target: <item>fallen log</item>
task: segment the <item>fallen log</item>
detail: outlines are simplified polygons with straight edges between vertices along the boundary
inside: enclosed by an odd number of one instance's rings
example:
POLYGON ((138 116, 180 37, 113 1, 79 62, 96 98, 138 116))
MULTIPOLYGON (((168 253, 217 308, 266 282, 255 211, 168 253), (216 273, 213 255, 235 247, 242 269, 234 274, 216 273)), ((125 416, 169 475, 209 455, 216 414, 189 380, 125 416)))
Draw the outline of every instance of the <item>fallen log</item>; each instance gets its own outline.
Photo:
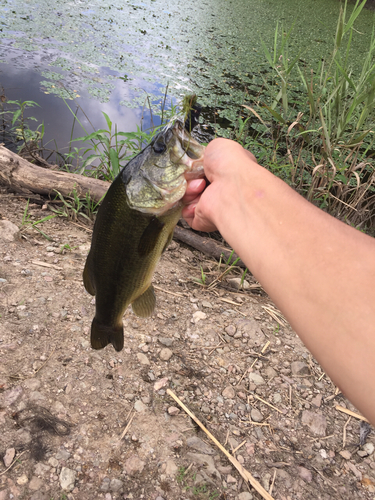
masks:
MULTIPOLYGON (((174 239, 182 242, 219 261, 222 254, 226 261, 232 256, 230 263, 233 263, 239 256, 227 248, 220 245, 213 239, 207 237, 203 237, 191 230, 188 230, 178 226, 176 226, 174 233, 174 239)), ((240 259, 235 265, 245 269, 247 265, 240 259)))
POLYGON ((89 193, 92 199, 97 202, 103 197, 109 187, 109 183, 104 181, 75 174, 39 167, 31 163, 4 147, 0 145, 0 182, 16 192, 23 192, 26 190, 45 195, 55 196, 57 190, 64 196, 69 196, 75 189, 79 197, 84 197, 89 193))
MULTIPOLYGON (((94 201, 99 202, 106 192, 110 183, 101 180, 67 172, 52 170, 40 167, 35 165, 4 147, 0 145, 0 182, 11 190, 16 192, 20 192, 27 197, 26 191, 43 195, 55 196, 57 191, 64 197, 71 195, 74 189, 79 197, 85 197, 88 193, 94 201)), ((219 260, 223 253, 226 260, 230 258, 231 251, 221 246, 212 239, 201 236, 191 230, 187 230, 180 227, 176 227, 174 235, 175 239, 184 243, 200 251, 206 255, 219 260)), ((236 265, 246 269, 246 265, 241 260, 236 265)), ((237 255, 233 253, 231 263, 237 259, 237 255)))

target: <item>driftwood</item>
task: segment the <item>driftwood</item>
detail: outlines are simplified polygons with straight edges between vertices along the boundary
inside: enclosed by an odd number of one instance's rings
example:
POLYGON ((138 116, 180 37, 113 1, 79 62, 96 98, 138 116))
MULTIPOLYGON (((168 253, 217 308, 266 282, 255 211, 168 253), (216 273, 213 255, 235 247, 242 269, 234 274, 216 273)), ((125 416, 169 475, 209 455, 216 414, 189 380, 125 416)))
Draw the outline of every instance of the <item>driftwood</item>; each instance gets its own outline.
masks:
POLYGON ((0 182, 16 192, 22 192, 29 191, 36 193, 55 196, 57 190, 64 196, 69 196, 75 189, 79 197, 80 196, 84 197, 89 192, 92 199, 98 201, 103 197, 109 186, 108 182, 103 181, 75 174, 59 171, 51 170, 34 165, 16 154, 10 151, 4 147, 0 146, 0 182))
MULTIPOLYGON (((105 194, 110 184, 104 181, 75 174, 43 168, 35 165, 4 147, 0 145, 0 183, 4 185, 13 191, 22 192, 26 197, 25 192, 37 193, 43 195, 55 196, 57 191, 64 196, 69 196, 74 189, 79 196, 83 197, 89 193, 92 199, 98 202, 105 194)), ((174 238, 196 249, 209 256, 219 260, 223 253, 225 260, 229 259, 231 252, 218 244, 213 239, 200 236, 191 230, 187 230, 177 226, 174 234, 174 238)), ((247 266, 240 260, 237 265, 244 268, 247 266)), ((231 263, 238 257, 233 253, 231 263)))

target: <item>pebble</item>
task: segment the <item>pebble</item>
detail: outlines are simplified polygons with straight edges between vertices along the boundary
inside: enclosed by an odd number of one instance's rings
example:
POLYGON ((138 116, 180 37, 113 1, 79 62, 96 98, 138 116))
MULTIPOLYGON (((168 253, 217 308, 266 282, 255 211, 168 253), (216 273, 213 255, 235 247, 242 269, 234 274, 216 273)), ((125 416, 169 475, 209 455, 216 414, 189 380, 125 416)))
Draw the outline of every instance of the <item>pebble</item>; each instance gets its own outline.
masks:
POLYGON ((146 355, 143 353, 137 353, 137 358, 140 363, 140 364, 145 365, 150 365, 150 362, 146 355))
POLYGON ((168 378, 164 378, 157 380, 154 385, 154 390, 157 391, 164 387, 168 385, 168 378))
POLYGON ((302 413, 302 424, 307 425, 312 433, 317 436, 322 436, 322 437, 326 435, 326 430, 327 424, 326 417, 321 413, 315 413, 305 409, 302 413))
POLYGON ((274 393, 272 397, 273 398, 273 402, 274 404, 278 404, 281 403, 282 399, 282 397, 280 393, 274 393))
POLYGON ((192 323, 197 324, 198 322, 207 318, 207 314, 201 311, 196 311, 193 315, 192 319, 192 323))
POLYGON ((3 458, 3 461, 6 468, 8 468, 12 463, 15 456, 15 449, 13 448, 8 448, 3 458))
POLYGON ((14 224, 7 220, 0 220, 0 240, 6 241, 10 242, 19 240, 20 238, 20 232, 18 227, 14 224))
POLYGON ((23 485, 27 484, 28 480, 28 478, 26 474, 21 475, 18 479, 17 477, 17 481, 16 481, 18 485, 23 485))
POLYGON ((69 459, 71 454, 64 448, 60 448, 60 450, 56 453, 55 458, 58 460, 67 460, 69 459))
POLYGON ((174 461, 170 459, 169 458, 166 462, 165 474, 168 476, 175 476, 178 470, 178 468, 174 461))
POLYGON ((72 491, 74 487, 74 483, 76 478, 76 471, 73 470, 66 467, 62 467, 59 478, 61 488, 64 490, 68 491, 72 491))
POLYGON ((249 379, 250 383, 252 383, 258 386, 266 384, 265 383, 265 381, 261 375, 254 372, 251 372, 249 375, 249 379))
POLYGON ((222 395, 224 398, 231 399, 235 398, 235 391, 233 387, 232 386, 228 386, 222 391, 222 395))
POLYGON ((213 455, 214 451, 211 446, 210 446, 196 436, 195 436, 188 438, 186 441, 187 446, 201 453, 209 455, 213 455))
POLYGON ((171 338, 163 337, 159 337, 158 339, 161 344, 167 346, 165 347, 169 347, 172 346, 173 342, 173 339, 171 338))
POLYGON ((230 287, 231 287, 237 290, 241 289, 245 290, 250 288, 250 286, 249 282, 245 280, 241 283, 242 279, 240 278, 231 278, 227 280, 230 287))
POLYGON ((343 450, 338 453, 345 459, 348 460, 351 458, 351 453, 347 450, 343 450))
POLYGON ((268 367, 267 366, 263 372, 265 376, 269 379, 271 379, 277 376, 278 375, 276 370, 273 367, 269 366, 268 367))
POLYGON ((297 469, 299 476, 305 481, 310 483, 312 480, 313 479, 311 471, 302 466, 298 466, 297 469))
POLYGON ((35 476, 33 476, 30 481, 29 486, 28 484, 29 489, 33 490, 34 491, 40 491, 43 485, 43 481, 42 479, 35 476))
POLYGON ((374 448, 375 448, 373 443, 369 442, 370 443, 367 443, 362 447, 365 452, 366 450, 367 455, 372 455, 374 452, 374 448))
POLYGON ((159 355, 161 360, 166 361, 167 361, 172 357, 173 353, 173 351, 168 348, 165 348, 161 350, 159 355))
POLYGON ((311 400, 311 404, 319 408, 321 406, 322 400, 322 394, 318 394, 312 399, 311 400))
POLYGON ((113 478, 110 482, 109 487, 110 491, 115 492, 116 492, 122 489, 123 485, 123 481, 119 480, 120 479, 113 478))
POLYGON ((127 473, 127 474, 132 475, 142 472, 144 468, 145 464, 145 462, 140 459, 137 455, 134 455, 129 458, 126 461, 124 466, 127 473))
POLYGON ((254 408, 253 408, 250 413, 251 419, 256 422, 262 422, 264 418, 262 414, 258 409, 254 408))
POLYGON ((237 498, 237 500, 253 500, 253 495, 249 492, 245 491, 245 492, 240 493, 237 498))
POLYGON ((296 361, 291 363, 290 367, 293 375, 296 376, 300 376, 309 375, 310 373, 309 366, 305 363, 300 361, 296 361))
POLYGON ((174 416, 179 414, 180 413, 180 409, 174 406, 172 406, 168 408, 168 414, 174 416))
POLYGON ((225 328, 225 332, 230 336, 234 336, 236 332, 237 331, 235 326, 233 325, 229 325, 225 328))
POLYGON ((139 413, 142 413, 146 411, 147 410, 147 406, 140 400, 137 400, 134 405, 134 409, 139 413))

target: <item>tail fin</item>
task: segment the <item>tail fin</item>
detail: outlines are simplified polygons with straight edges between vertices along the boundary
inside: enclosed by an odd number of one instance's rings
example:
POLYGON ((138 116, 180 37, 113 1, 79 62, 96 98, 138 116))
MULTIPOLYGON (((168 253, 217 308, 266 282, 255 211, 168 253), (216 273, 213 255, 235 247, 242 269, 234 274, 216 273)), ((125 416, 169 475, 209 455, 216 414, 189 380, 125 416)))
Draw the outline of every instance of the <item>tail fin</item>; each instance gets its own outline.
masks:
POLYGON ((112 344, 116 351, 120 351, 123 349, 124 343, 123 327, 122 324, 117 326, 106 325, 101 323, 94 317, 91 328, 91 345, 93 349, 101 349, 110 343, 112 344))

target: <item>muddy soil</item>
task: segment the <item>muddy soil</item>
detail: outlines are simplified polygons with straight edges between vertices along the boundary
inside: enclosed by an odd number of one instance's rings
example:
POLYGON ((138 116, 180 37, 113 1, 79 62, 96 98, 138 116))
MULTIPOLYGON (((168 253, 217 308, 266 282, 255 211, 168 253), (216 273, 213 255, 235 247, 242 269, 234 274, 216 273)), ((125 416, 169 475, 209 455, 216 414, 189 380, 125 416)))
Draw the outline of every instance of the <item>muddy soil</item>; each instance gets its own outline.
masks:
MULTIPOLYGON (((209 290, 191 279, 201 277, 200 264, 211 280, 219 275, 216 264, 197 252, 173 242, 163 256, 154 278, 157 296, 157 309, 150 319, 138 319, 129 308, 124 317, 125 349, 118 353, 110 346, 100 351, 91 350, 89 339, 90 324, 94 314, 94 300, 83 288, 81 276, 90 241, 90 227, 79 226, 66 219, 56 218, 38 225, 52 240, 47 240, 28 224, 22 225, 26 201, 3 192, 0 197, 0 216, 21 228, 21 238, 7 242, 0 233, 0 499, 60 500, 125 499, 170 500, 193 499, 261 499, 260 495, 246 485, 229 461, 165 391, 169 387, 258 481, 278 500, 313 499, 375 499, 375 434, 356 418, 336 409, 337 405, 358 413, 328 378, 288 325, 284 324, 268 297, 251 278, 246 278, 252 287, 245 291, 236 291, 228 285, 233 272, 209 290)), ((29 221, 40 219, 51 213, 31 204, 28 211, 29 221)))

